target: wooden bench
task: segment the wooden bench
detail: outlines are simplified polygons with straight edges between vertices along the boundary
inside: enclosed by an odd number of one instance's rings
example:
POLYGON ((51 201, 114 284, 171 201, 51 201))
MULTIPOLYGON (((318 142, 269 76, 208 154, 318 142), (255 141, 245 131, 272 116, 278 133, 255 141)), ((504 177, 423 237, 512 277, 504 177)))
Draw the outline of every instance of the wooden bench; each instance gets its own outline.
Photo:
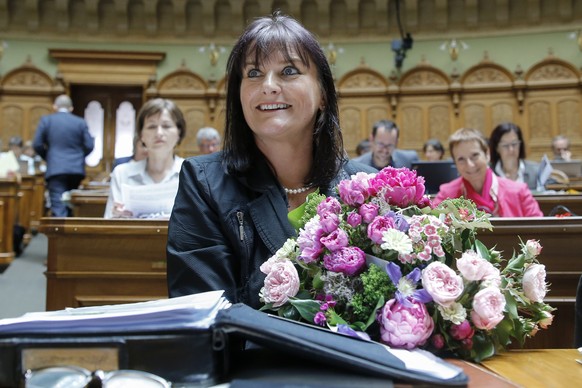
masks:
POLYGON ((73 207, 73 213, 75 217, 97 217, 102 218, 104 215, 109 192, 109 189, 80 189, 71 191, 71 204, 73 207))
POLYGON ((533 196, 537 200, 544 215, 545 216, 549 216, 553 209, 560 205, 565 206, 569 210, 575 214, 582 216, 582 194, 537 194, 533 196))
POLYGON ((567 217, 563 218, 549 217, 542 218, 498 218, 492 219, 493 231, 479 231, 477 238, 489 247, 496 246, 497 250, 503 251, 503 257, 509 259, 515 250, 519 250, 520 237, 524 242, 530 239, 539 240, 543 248, 538 260, 546 266, 547 280, 550 284, 550 289, 545 300, 556 308, 554 323, 546 330, 542 330, 533 338, 526 342, 526 348, 572 348, 574 341, 574 308, 577 284, 582 272, 582 217, 567 217))
POLYGON ((167 297, 166 272, 166 262, 167 220, 134 220, 124 219, 72 218, 41 218, 40 231, 48 236, 48 241, 46 310, 55 310, 71 307, 137 302, 158 299, 167 297))
POLYGON ((15 258, 15 253, 13 245, 13 228, 18 216, 18 200, 19 184, 16 178, 0 178, 0 273, 6 269, 15 258))

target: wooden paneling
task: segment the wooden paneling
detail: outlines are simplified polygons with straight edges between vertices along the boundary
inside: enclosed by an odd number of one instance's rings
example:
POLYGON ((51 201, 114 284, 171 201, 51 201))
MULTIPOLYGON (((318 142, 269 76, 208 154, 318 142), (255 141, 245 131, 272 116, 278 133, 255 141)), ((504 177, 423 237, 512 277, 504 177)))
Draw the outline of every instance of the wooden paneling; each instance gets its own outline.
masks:
POLYGON ((15 254, 13 244, 13 227, 17 218, 18 200, 18 190, 19 185, 16 178, 0 178, 0 221, 2 225, 0 227, 0 268, 5 268, 12 262, 15 257, 15 254))

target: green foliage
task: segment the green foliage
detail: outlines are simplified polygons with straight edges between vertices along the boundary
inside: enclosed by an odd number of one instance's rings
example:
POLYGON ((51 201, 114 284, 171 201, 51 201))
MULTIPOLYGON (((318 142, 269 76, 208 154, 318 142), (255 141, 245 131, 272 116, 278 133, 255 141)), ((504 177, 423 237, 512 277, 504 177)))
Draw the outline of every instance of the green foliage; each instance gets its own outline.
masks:
POLYGON ((385 271, 377 266, 372 264, 367 271, 361 274, 361 278, 363 288, 362 292, 355 294, 350 304, 353 310, 353 314, 356 320, 360 321, 369 322, 369 317, 375 314, 378 307, 378 303, 380 299, 384 302, 384 295, 392 295, 395 289, 389 277, 385 271))
POLYGON ((312 218, 317 214, 317 207, 326 197, 325 195, 318 192, 315 192, 308 195, 306 200, 305 209, 304 213, 300 220, 301 227, 303 226, 312 218))

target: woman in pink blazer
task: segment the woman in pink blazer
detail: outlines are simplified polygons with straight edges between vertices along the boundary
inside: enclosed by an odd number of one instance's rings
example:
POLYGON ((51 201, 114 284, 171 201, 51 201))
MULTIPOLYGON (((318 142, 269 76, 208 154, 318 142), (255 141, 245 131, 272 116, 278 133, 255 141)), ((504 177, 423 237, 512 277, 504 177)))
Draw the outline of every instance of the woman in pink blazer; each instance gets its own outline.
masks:
POLYGON ((451 135, 449 139, 449 149, 459 173, 460 177, 448 183, 441 185, 439 192, 433 201, 435 205, 447 198, 454 198, 463 197, 473 200, 481 210, 485 211, 496 217, 542 217, 543 213, 528 187, 525 183, 520 183, 495 175, 489 166, 490 156, 488 142, 481 132, 475 129, 461 128, 451 135))

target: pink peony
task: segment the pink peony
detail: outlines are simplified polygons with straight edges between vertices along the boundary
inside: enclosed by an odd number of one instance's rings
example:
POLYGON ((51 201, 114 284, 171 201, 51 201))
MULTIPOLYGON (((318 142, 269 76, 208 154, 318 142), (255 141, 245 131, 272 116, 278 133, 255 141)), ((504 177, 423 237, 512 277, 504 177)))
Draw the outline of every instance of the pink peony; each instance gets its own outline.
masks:
POLYGON ((333 252, 337 251, 343 248, 348 246, 349 243, 347 234, 341 229, 336 229, 331 233, 327 236, 321 238, 321 243, 329 250, 333 252))
POLYGON ((338 215, 340 214, 341 210, 341 205, 339 201, 334 197, 327 197, 317 205, 317 213, 321 216, 328 213, 332 213, 338 215))
POLYGON ((365 265, 365 254, 359 247, 346 247, 325 256, 323 257, 324 267, 330 271, 342 273, 348 276, 353 276, 361 272, 365 265))
POLYGON ((347 222, 350 226, 355 227, 359 226, 362 222, 362 218, 359 214, 354 212, 350 212, 347 217, 347 222))
POLYGON ((403 208, 412 205, 418 204, 423 198, 425 190, 423 177, 417 176, 416 171, 409 170, 405 168, 384 167, 370 182, 371 192, 373 195, 377 193, 382 195, 387 202, 391 205, 403 208))
POLYGON ((340 221, 338 215, 333 213, 326 213, 320 216, 320 220, 319 222, 324 233, 328 234, 331 233, 337 229, 339 225, 340 221))
POLYGON ((380 325, 381 341, 392 347, 411 349, 424 345, 433 332, 434 327, 434 323, 424 304, 415 300, 410 300, 410 307, 406 307, 395 300, 396 299, 390 299, 381 310, 380 325))
POLYGON ((393 217, 378 216, 368 225, 367 232, 368 238, 374 243, 379 245, 383 243, 383 233, 387 230, 396 228, 393 217))
POLYGON ((350 180, 344 180, 340 181, 338 188, 340 199, 346 204, 350 206, 358 206, 363 204, 369 197, 369 180, 372 175, 361 172, 359 172, 352 176, 350 180))
POLYGON ((424 288, 432 297, 435 302, 440 305, 445 307, 451 305, 462 293, 464 289, 463 280, 456 272, 442 262, 431 262, 422 272, 422 283, 424 288))
POLYGON ((372 222, 378 214, 379 209, 378 205, 371 203, 366 203, 368 204, 364 204, 359 208, 358 212, 362 217, 363 222, 368 223, 372 222))
POLYGON ((468 320, 464 320, 461 324, 453 324, 450 329, 450 333, 453 338, 457 340, 463 340, 468 338, 472 338, 474 334, 474 330, 471 326, 468 320))
POLYGON ((321 237, 323 236, 324 232, 319 222, 319 217, 317 215, 307 222, 304 228, 300 230, 297 242, 300 252, 299 259, 307 263, 315 262, 318 259, 319 255, 323 253, 323 246, 320 241, 321 237))
POLYGON ((298 273, 292 262, 288 261, 284 261, 273 264, 271 270, 267 275, 264 282, 264 286, 259 293, 265 303, 272 303, 274 308, 281 306, 287 302, 289 298, 295 296, 299 290, 300 281, 298 273))
POLYGON ((443 348, 445 344, 445 340, 442 334, 436 334, 431 337, 430 341, 432 345, 435 349, 439 350, 443 348))
POLYGON ((541 264, 533 264, 525 270, 523 277, 523 289, 526 297, 532 301, 535 302, 541 303, 546 295, 547 289, 545 279, 546 281, 546 275, 545 266, 541 264))
POLYGON ((475 294, 472 305, 473 309, 471 313, 471 318, 475 326, 480 329, 487 330, 493 330, 504 317, 503 312, 506 302, 504 297, 499 288, 491 286, 481 290, 475 294))

